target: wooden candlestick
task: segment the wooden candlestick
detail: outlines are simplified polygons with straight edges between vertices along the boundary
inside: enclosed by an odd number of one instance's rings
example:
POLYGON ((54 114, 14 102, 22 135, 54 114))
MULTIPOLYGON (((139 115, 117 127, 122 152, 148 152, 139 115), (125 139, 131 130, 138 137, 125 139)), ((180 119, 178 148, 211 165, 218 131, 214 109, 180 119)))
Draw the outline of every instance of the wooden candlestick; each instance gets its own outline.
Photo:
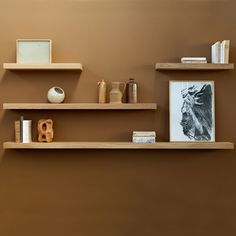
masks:
POLYGON ((102 81, 98 82, 98 103, 106 103, 106 83, 103 79, 102 81))

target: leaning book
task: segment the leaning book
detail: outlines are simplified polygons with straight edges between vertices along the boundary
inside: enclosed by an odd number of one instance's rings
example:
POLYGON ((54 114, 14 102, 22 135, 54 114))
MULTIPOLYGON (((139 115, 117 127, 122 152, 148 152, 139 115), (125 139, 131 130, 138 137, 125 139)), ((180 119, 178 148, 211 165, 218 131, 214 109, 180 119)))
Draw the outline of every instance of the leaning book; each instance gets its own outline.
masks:
POLYGON ((15 121, 15 141, 16 143, 20 143, 21 141, 21 133, 20 120, 16 120, 18 121, 15 121))

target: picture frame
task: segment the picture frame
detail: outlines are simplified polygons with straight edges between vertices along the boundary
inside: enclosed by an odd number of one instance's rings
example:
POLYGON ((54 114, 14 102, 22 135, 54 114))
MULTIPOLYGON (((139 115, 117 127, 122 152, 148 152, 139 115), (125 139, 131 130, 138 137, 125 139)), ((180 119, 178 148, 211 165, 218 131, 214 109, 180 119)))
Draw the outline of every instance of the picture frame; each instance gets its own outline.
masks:
POLYGON ((16 63, 21 64, 51 64, 52 60, 52 40, 50 39, 17 39, 16 42, 16 63))
POLYGON ((169 81, 169 118, 170 138, 170 142, 215 142, 215 90, 214 81, 169 81))

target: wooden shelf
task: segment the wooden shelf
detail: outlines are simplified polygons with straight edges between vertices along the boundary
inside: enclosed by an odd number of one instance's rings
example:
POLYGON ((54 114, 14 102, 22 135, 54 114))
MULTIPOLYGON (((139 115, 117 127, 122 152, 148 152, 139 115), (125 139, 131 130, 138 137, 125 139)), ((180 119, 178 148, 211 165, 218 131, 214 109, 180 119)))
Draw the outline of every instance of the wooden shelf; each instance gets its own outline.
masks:
POLYGON ((112 104, 108 103, 104 104, 92 103, 64 103, 60 104, 42 103, 4 103, 3 105, 3 109, 26 110, 156 110, 158 106, 154 103, 146 103, 128 104, 124 103, 120 104, 112 104))
POLYGON ((159 142, 151 144, 140 144, 129 142, 62 142, 42 143, 36 142, 28 143, 24 143, 6 142, 2 145, 4 149, 234 149, 234 143, 226 142, 169 142, 159 142))
POLYGON ((156 63, 156 67, 155 65, 156 70, 193 70, 230 70, 234 69, 234 65, 233 63, 227 64, 212 64, 208 63, 204 64, 186 63, 156 63))
POLYGON ((4 63, 3 66, 4 69, 9 70, 82 70, 83 69, 81 64, 79 63, 60 63, 42 64, 26 64, 8 63, 4 63))

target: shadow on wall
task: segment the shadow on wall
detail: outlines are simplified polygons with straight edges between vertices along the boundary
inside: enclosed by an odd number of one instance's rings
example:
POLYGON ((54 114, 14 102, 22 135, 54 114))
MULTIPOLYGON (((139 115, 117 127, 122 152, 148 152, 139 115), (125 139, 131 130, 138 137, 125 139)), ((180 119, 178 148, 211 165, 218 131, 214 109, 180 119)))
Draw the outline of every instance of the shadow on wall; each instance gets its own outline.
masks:
POLYGON ((39 70, 35 71, 6 71, 0 80, 1 90, 2 97, 4 97, 4 102, 29 102, 29 96, 31 97, 30 102, 47 102, 47 93, 50 88, 54 86, 62 87, 65 91, 66 95, 65 102, 70 102, 73 100, 79 81, 81 75, 81 71, 54 71, 46 70, 44 71, 39 70), (24 93, 20 92, 24 90, 24 93))
MULTIPOLYGON (((27 161, 36 163, 42 161, 55 163, 56 162, 67 162, 79 160, 79 162, 99 162, 104 163, 111 162, 115 162, 119 163, 121 159, 125 158, 128 162, 130 161, 134 165, 137 163, 143 163, 143 159, 150 164, 151 162, 158 163, 175 164, 180 165, 184 163, 192 163, 195 159, 196 162, 201 161, 208 161, 214 158, 214 160, 218 159, 215 155, 215 153, 219 154, 219 152, 226 153, 224 152, 232 153, 232 150, 188 150, 183 156, 183 150, 128 150, 119 150, 119 149, 114 152, 114 150, 93 150, 89 149, 85 150, 74 149, 47 149, 43 150, 17 149, 9 150, 5 149, 2 158, 1 163, 3 164, 9 162, 23 162, 27 161)), ((218 160, 222 159, 220 156, 218 160)))

